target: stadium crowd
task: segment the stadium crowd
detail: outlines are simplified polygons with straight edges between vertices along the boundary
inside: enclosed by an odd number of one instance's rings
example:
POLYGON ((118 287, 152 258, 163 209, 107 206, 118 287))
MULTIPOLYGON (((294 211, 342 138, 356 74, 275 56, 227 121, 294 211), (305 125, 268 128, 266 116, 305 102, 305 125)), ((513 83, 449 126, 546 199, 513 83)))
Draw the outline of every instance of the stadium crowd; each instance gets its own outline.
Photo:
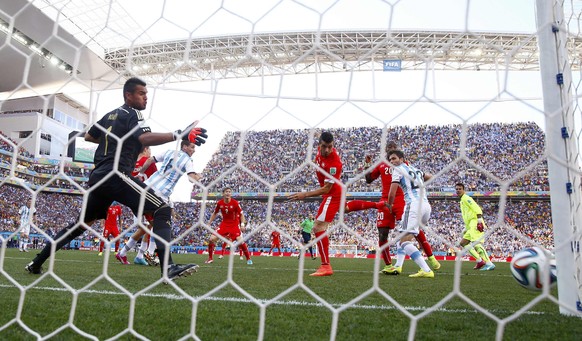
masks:
MULTIPOLYGON (((474 124, 465 127, 467 136, 466 155, 477 167, 459 159, 462 125, 403 127, 387 128, 387 140, 398 141, 402 150, 406 151, 408 161, 422 169, 438 175, 428 188, 437 191, 450 188, 458 181, 465 182, 469 191, 495 191, 500 189, 500 184, 476 168, 481 168, 503 181, 509 181, 509 191, 549 191, 546 162, 543 157, 544 147, 544 132, 534 123, 507 124, 493 123, 489 124, 474 124), (512 176, 523 169, 531 167, 530 171, 518 179, 512 176), (442 174, 437 174, 452 163, 452 167, 442 174)), ((222 140, 219 150, 215 153, 205 169, 205 174, 221 174, 235 166, 239 143, 243 137, 242 164, 250 173, 237 168, 216 185, 217 189, 229 185, 237 192, 268 191, 268 187, 261 180, 276 186, 278 193, 316 187, 313 168, 307 163, 313 157, 308 153, 310 140, 313 150, 317 150, 317 138, 310 137, 310 130, 273 130, 253 132, 231 132, 222 140)), ((348 186, 348 191, 359 192, 379 191, 379 184, 366 185, 362 175, 364 157, 371 154, 377 161, 386 156, 380 152, 383 129, 372 127, 334 129, 330 130, 335 136, 336 146, 344 164, 342 181, 348 186)))
MULTIPOLYGON (((541 156, 544 150, 544 133, 533 123, 512 124, 488 124, 405 127, 388 128, 387 139, 398 141, 407 155, 409 161, 424 170, 437 174, 436 180, 429 185, 433 191, 449 191, 457 181, 466 182, 468 190, 485 191, 499 190, 500 185, 465 161, 459 160, 460 133, 465 129, 467 136, 466 155, 479 167, 509 183, 509 191, 549 191, 546 163, 541 156), (512 175, 530 166, 531 171, 517 179, 512 175), (452 163, 455 164, 445 172, 440 172, 452 163)), ((219 191, 225 186, 231 186, 235 192, 257 192, 270 191, 265 183, 276 185, 276 192, 294 192, 318 187, 311 162, 310 143, 315 151, 317 140, 309 130, 274 130, 257 132, 231 132, 226 135, 203 173, 209 174, 229 173, 208 191, 219 191), (235 166, 240 139, 244 137, 242 164, 248 171, 235 166)), ((510 255, 534 241, 552 250, 553 240, 549 202, 541 200, 511 200, 506 203, 502 222, 497 220, 499 208, 496 201, 480 200, 489 229, 487 243, 491 254, 502 256, 510 255)), ((239 199, 249 222, 245 234, 249 247, 267 249, 270 245, 270 233, 274 227, 282 231, 282 246, 290 251, 300 247, 299 223, 307 216, 317 211, 318 202, 273 202, 270 209, 265 201, 239 199)), ((378 181, 368 186, 363 179, 363 159, 367 154, 381 160, 380 145, 382 133, 380 128, 362 127, 332 130, 344 165, 343 180, 350 192, 376 192, 381 189, 378 181)), ((449 198, 430 199, 433 207, 430 225, 426 230, 435 251, 445 253, 455 246, 461 234, 462 224, 457 200, 449 198)), ((82 206, 82 196, 39 191, 35 201, 37 226, 52 237, 56 228, 74 220, 82 206)), ((331 231, 331 243, 338 245, 357 245, 360 250, 374 251, 377 240, 375 210, 347 214, 335 222, 331 231)), ((214 202, 201 202, 175 203, 174 236, 182 236, 179 245, 201 246, 205 244, 210 234, 209 228, 200 222, 207 222, 214 208, 214 202)), ((22 187, 1 183, 0 188, 0 231, 15 232, 19 225, 18 208, 32 193, 22 187)), ((43 185, 60 169, 55 166, 39 166, 19 158, 18 163, 30 171, 24 177, 28 183, 43 185)), ((9 156, 0 153, 0 177, 7 177, 12 162, 9 156)), ((131 212, 125 208, 122 227, 129 233, 135 229, 131 212)), ((88 170, 66 166, 67 175, 85 177, 88 170)), ((65 187, 73 185, 69 181, 50 181, 47 187, 65 187)), ((90 241, 95 238, 89 231, 81 237, 90 241)), ((11 146, 5 142, 0 144, 0 148, 9 151, 11 146)), ((96 232, 101 233, 102 225, 95 225, 96 232)))

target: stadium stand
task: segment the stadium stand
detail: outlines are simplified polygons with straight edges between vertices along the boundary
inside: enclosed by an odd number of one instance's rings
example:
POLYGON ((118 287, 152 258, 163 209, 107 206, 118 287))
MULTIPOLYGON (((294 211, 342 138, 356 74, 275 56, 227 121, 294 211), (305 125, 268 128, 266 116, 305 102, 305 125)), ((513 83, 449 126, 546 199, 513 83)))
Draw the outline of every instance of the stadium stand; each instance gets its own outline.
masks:
MULTIPOLYGON (((457 240, 462 228, 457 202, 453 189, 455 181, 465 182, 485 212, 486 221, 492 231, 487 243, 493 255, 503 257, 511 255, 533 241, 549 249, 553 248, 553 244, 546 162, 539 159, 544 149, 544 133, 535 123, 525 122, 512 124, 474 124, 468 126, 467 156, 478 165, 503 180, 533 164, 533 170, 520 178, 513 179, 509 187, 510 198, 506 204, 503 221, 497 221, 498 213, 497 196, 489 194, 500 189, 500 185, 463 161, 457 162, 449 171, 438 173, 448 164, 455 161, 459 156, 461 125, 404 127, 388 128, 388 140, 397 140, 407 153, 410 162, 439 176, 430 186, 433 213, 427 235, 436 253, 445 255, 457 240)), ((237 149, 242 135, 238 132, 228 132, 205 169, 204 174, 228 174, 208 190, 218 192, 224 186, 232 186, 247 216, 252 233, 248 240, 249 247, 256 252, 270 248, 270 226, 275 226, 282 231, 282 245, 286 252, 295 251, 300 244, 299 224, 307 213, 317 211, 317 202, 296 203, 274 202, 270 221, 268 223, 265 201, 252 193, 268 192, 268 187, 259 178, 271 184, 279 183, 276 192, 293 192, 317 186, 312 167, 306 165, 309 136, 309 130, 274 130, 245 133, 242 163, 250 172, 243 171, 235 166, 237 149), (290 171, 302 165, 302 169, 295 174, 290 171), (252 194, 240 197, 241 193, 252 194)), ((0 213, 0 232, 5 239, 18 229, 18 208, 31 193, 21 186, 28 186, 33 192, 40 188, 36 202, 38 226, 49 236, 54 235, 54 229, 76 218, 83 201, 78 186, 86 188, 87 175, 92 167, 68 162, 61 175, 58 162, 31 159, 25 151, 19 150, 15 178, 9 172, 14 154, 12 145, 0 138, 0 200, 3 209, 0 213)), ((348 183, 348 192, 379 193, 379 182, 367 185, 363 179, 353 179, 363 171, 362 159, 369 154, 380 160, 381 128, 360 127, 345 129, 332 129, 344 162, 344 183, 348 183)), ((358 249, 373 253, 376 245, 375 210, 346 214, 343 221, 338 221, 333 225, 331 239, 337 244, 358 245, 358 249)), ((200 200, 186 203, 176 203, 177 218, 174 223, 174 236, 185 235, 173 250, 187 252, 203 249, 210 232, 196 224, 201 208, 200 200)), ((123 225, 128 235, 134 229, 131 211, 124 209, 123 225)), ((92 244, 96 238, 87 232, 75 246, 92 244)), ((204 213, 206 222, 214 206, 208 201, 204 213)), ((96 225, 96 231, 100 233, 102 226, 96 225)))

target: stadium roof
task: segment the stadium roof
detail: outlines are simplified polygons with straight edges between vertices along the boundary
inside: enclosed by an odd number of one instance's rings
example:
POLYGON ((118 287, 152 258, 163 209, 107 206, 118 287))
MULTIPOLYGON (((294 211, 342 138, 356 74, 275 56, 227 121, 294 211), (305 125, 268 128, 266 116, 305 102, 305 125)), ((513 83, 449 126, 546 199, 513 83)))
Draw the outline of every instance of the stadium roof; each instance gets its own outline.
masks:
MULTIPOLYGON (((537 40, 535 34, 513 33, 398 30, 362 30, 282 32, 205 37, 195 37, 188 40, 156 41, 147 36, 129 13, 120 5, 105 1, 80 0, 61 6, 59 1, 40 1, 12 0, 0 4, 0 18, 6 23, 0 37, 4 38, 10 29, 14 30, 10 45, 0 49, 0 66, 4 71, 0 92, 10 91, 22 85, 24 67, 14 67, 25 63, 27 54, 30 60, 38 58, 40 63, 29 62, 29 77, 25 77, 26 84, 33 87, 52 82, 65 82, 70 79, 69 74, 44 65, 46 61, 55 58, 63 70, 70 72, 74 69, 80 81, 90 81, 94 89, 112 85, 119 76, 136 75, 146 78, 148 82, 161 83, 288 74, 383 70, 383 60, 400 60, 402 70, 424 69, 447 70, 538 70, 537 40), (30 50, 33 44, 42 48, 45 53, 37 58, 30 50), (24 44, 15 43, 17 31, 29 40, 24 44), (132 46, 121 49, 115 46, 128 46, 127 40, 137 42, 132 46), (58 26, 57 36, 51 35, 58 26)), ((571 36, 568 47, 572 58, 579 58, 573 51, 581 51, 582 38, 571 36)), ((575 59, 571 64, 575 67, 581 63, 575 59)))
MULTIPOLYGON (((105 62, 120 73, 130 70, 136 75, 153 77, 160 81, 185 81, 218 78, 248 77, 255 76, 325 72, 334 72, 383 70, 383 60, 399 60, 403 70, 420 69, 455 70, 535 70, 539 68, 536 36, 512 33, 411 31, 361 31, 267 33, 231 36, 199 38, 139 45, 128 48, 108 50, 105 55, 105 62)), ((582 40, 571 40, 572 48, 581 48, 582 40)))

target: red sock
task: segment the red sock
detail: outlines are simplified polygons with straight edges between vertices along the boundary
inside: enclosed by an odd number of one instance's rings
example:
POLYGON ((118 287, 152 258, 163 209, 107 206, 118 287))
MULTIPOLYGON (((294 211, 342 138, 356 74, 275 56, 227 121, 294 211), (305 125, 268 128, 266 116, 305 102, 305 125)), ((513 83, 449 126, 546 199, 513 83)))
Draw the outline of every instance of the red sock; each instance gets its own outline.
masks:
POLYGON ((115 252, 118 252, 120 244, 120 240, 117 240, 115 246, 115 252))
POLYGON ((427 240, 425 234, 421 229, 416 237, 415 237, 417 241, 420 245, 421 247, 424 251, 427 257, 429 257, 433 255, 432 249, 430 244, 427 240))
MULTIPOLYGON (((322 239, 317 242, 317 248, 320 254, 321 258, 321 264, 324 265, 329 265, 329 239, 327 235, 325 235, 322 239)), ((325 233, 326 231, 315 232, 315 237, 317 238, 325 233)))
POLYGON ((215 244, 213 243, 209 243, 208 247, 209 259, 210 260, 214 259, 213 258, 213 254, 215 246, 215 244))
MULTIPOLYGON (((390 251, 389 252, 390 247, 388 246, 383 250, 382 251, 381 255, 386 265, 390 265, 391 264, 391 260, 390 251)), ((381 247, 389 242, 386 241, 380 241, 379 244, 380 249, 381 247)))
POLYGON ((104 243, 102 240, 100 243, 99 250, 99 252, 102 252, 103 251, 104 243))
POLYGON ((221 253, 219 254, 224 255, 224 251, 227 245, 228 244, 223 242, 222 245, 221 253))
POLYGON ((362 210, 376 208, 378 203, 374 202, 359 200, 352 200, 354 201, 349 201, 346 205, 346 207, 350 212, 362 210))
POLYGON ((250 260, 250 253, 249 251, 246 243, 244 243, 239 246, 239 249, 240 247, 242 253, 244 253, 246 260, 250 260))

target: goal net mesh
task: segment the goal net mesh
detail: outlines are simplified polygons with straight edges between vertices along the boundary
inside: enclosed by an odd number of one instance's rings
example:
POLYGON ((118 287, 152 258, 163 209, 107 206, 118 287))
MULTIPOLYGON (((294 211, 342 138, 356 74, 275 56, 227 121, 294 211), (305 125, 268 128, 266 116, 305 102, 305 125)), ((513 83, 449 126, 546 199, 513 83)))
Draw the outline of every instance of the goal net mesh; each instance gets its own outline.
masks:
MULTIPOLYGON (((482 290, 479 271, 472 271, 475 259, 458 247, 463 227, 454 183, 463 182, 482 208, 487 227, 484 244, 494 264, 503 264, 524 247, 539 246, 550 254, 571 252, 574 262, 572 275, 568 274, 569 296, 580 296, 581 262, 578 199, 552 205, 550 163, 567 169, 569 178, 559 184, 576 196, 580 195, 578 86, 580 79, 580 2, 556 0, 550 8, 565 18, 560 22, 537 23, 535 3, 504 4, 486 26, 480 12, 494 13, 486 1, 447 2, 448 6, 427 1, 308 1, 264 1, 256 4, 210 1, 197 7, 173 1, 137 2, 44 0, 0 5, 0 52, 22 76, 17 87, 0 92, 0 175, 1 215, 0 292, 13 298, 1 309, 0 334, 45 339, 60 337, 97 339, 120 338, 155 339, 167 335, 177 339, 275 339, 301 335, 303 317, 323 315, 315 338, 348 339, 358 323, 382 330, 367 337, 430 338, 433 330, 462 314, 493 324, 478 336, 490 339, 519 338, 520 319, 559 311, 575 315, 582 311, 559 300, 556 289, 528 292, 530 296, 511 305, 482 297, 512 297, 511 291, 527 292, 512 280, 513 287, 482 290), (103 222, 94 225, 68 246, 78 252, 96 252, 103 241, 103 258, 77 259, 59 251, 45 263, 43 276, 30 276, 21 271, 35 252, 86 208, 87 178, 92 167, 63 157, 75 139, 49 134, 46 119, 68 131, 84 132, 107 112, 120 105, 122 83, 134 75, 148 82, 148 108, 142 112, 154 132, 172 132, 197 119, 210 130, 208 143, 198 148, 193 163, 207 162, 202 180, 193 185, 182 179, 175 192, 187 192, 185 201, 174 204, 172 249, 178 259, 204 263, 208 239, 216 227, 207 223, 223 188, 231 186, 249 221, 242 235, 256 257, 253 268, 240 269, 239 244, 219 239, 216 252, 224 252, 224 276, 210 284, 198 283, 197 275, 218 270, 206 265, 193 277, 163 285, 157 270, 131 266, 120 274, 114 254, 116 241, 124 242, 138 225, 125 207, 121 235, 111 241, 103 237, 103 222), (433 216, 424 230, 436 256, 447 267, 434 278, 448 288, 436 298, 429 295, 432 283, 407 281, 416 265, 409 260, 400 278, 383 276, 375 209, 346 213, 343 204, 351 200, 380 201, 380 180, 368 185, 364 160, 370 154, 374 166, 386 161, 386 143, 396 140, 412 165, 435 176, 427 185, 433 216), (255 278, 276 282, 280 269, 261 269, 260 262, 270 245, 272 231, 280 232, 283 255, 297 257, 311 246, 318 257, 317 239, 302 243, 300 221, 317 213, 320 201, 284 201, 292 193, 318 189, 314 160, 321 131, 331 130, 344 165, 342 208, 329 228, 331 262, 336 272, 329 280, 341 283, 323 285, 306 276, 318 266, 307 256, 286 265, 298 274, 291 282, 239 284, 251 275, 241 270, 272 272, 255 278), (546 111, 539 61, 546 48, 538 43, 538 32, 549 27, 564 34, 554 53, 567 63, 564 88, 572 99, 550 113, 546 111), (48 38, 38 42, 29 30, 32 11, 55 22, 48 38), (568 136, 573 140, 563 160, 549 146, 548 136, 568 136), (29 198, 36 213, 28 237, 22 236, 21 211, 29 198), (549 121, 567 112, 572 124, 557 132, 546 129, 549 121), (60 82, 40 84, 35 71, 52 67, 60 82), (125 327, 108 329, 98 318, 111 315, 120 317, 125 327), (220 316, 240 315, 232 320, 207 321, 219 303, 227 307, 220 316), (70 112, 76 101, 87 102, 89 119, 84 126, 81 112, 70 112), (564 215, 566 223, 559 237, 554 234, 552 215, 564 215), (356 309, 373 312, 363 320, 349 319, 354 325, 341 324, 356 309), (397 336, 384 327, 394 313, 401 321, 397 336), (17 108, 13 100, 38 95, 33 107, 17 108), (106 63, 111 73, 90 65, 88 54, 106 63), (343 284, 351 288, 346 298, 330 292, 343 284), (30 253, 10 253, 23 239, 30 253), (409 298, 423 293, 431 299, 421 303, 409 298), (152 332, 145 321, 161 320, 152 332), (181 328, 171 329, 175 319, 182 319, 181 328), (286 322, 293 321, 297 333, 288 330, 286 322), (513 20, 517 10, 526 25, 513 20), (58 56, 61 51, 73 51, 68 58, 58 56), (119 311, 108 311, 109 305, 124 307, 119 311), (70 44, 73 35, 79 44, 70 44)), ((387 246, 395 259, 397 233, 392 231, 387 246)), ((494 274, 506 279, 512 276, 506 266, 494 274)), ((528 328, 540 320, 525 320, 528 328)))

